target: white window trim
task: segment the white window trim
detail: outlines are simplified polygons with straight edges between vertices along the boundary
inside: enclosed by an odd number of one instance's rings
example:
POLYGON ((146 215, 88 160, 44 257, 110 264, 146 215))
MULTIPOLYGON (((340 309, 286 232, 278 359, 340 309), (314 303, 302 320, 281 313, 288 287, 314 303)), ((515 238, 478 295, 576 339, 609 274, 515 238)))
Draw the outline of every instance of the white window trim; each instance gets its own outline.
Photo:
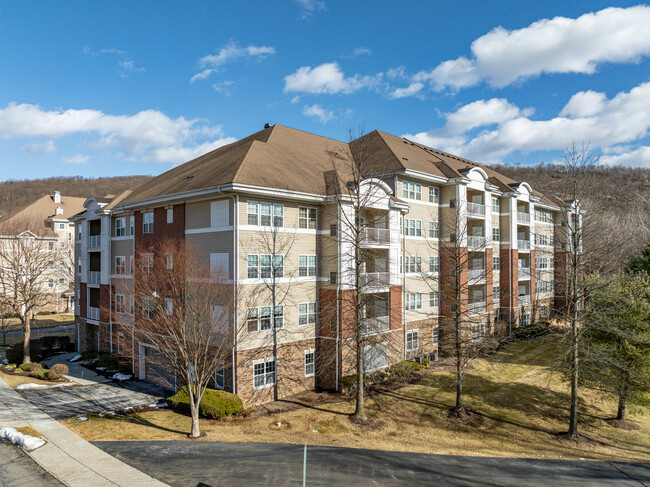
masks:
POLYGON ((267 358, 254 360, 252 364, 253 374, 253 384, 254 390, 264 389, 275 386, 277 383, 277 361, 276 357, 271 357, 267 358), (265 373, 264 371, 265 379, 265 384, 260 386, 255 386, 255 365, 259 364, 264 362, 265 366, 265 373), (266 384, 266 362, 275 362, 274 377, 274 381, 270 384, 266 384))
POLYGON ((412 330, 407 330, 406 335, 407 335, 406 340, 406 351, 408 352, 416 350, 419 350, 419 329, 410 329, 412 330), (417 347, 415 348, 408 348, 409 338, 409 333, 411 336, 411 345, 413 342, 413 334, 417 334, 417 347))
MULTIPOLYGON (((315 349, 308 349, 310 350, 306 350, 303 352, 304 360, 304 371, 305 377, 314 377, 315 375, 315 363, 316 365, 315 356, 315 349), (306 367, 307 369, 307 362, 306 360, 307 354, 311 354, 309 353, 313 354, 313 366, 314 372, 310 373, 312 374, 307 374, 306 367)), ((277 364, 276 362, 276 366, 277 368, 277 364)))

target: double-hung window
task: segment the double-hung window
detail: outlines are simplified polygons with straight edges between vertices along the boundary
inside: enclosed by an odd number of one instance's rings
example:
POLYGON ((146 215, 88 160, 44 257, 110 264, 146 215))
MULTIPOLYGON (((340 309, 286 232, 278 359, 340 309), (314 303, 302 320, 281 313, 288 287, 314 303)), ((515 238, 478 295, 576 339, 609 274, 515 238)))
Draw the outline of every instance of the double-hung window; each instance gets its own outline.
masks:
POLYGON ((115 259, 115 274, 119 275, 123 275, 126 274, 126 258, 123 256, 116 256, 115 259))
POLYGON ((120 294, 116 294, 115 297, 115 312, 123 314, 125 311, 125 296, 120 294))
POLYGON ((130 230, 130 234, 132 237, 135 233, 135 216, 133 215, 132 214, 129 218, 130 230))
POLYGON ((299 207, 299 228, 306 229, 316 229, 316 209, 311 208, 299 207))
POLYGON ((438 292, 432 290, 429 294, 429 307, 433 308, 439 306, 439 296, 438 292))
POLYGON ((247 257, 247 279, 257 279, 259 276, 259 256, 254 254, 248 254, 247 257))
POLYGON ((437 325, 433 327, 432 334, 432 340, 434 345, 437 345, 439 342, 439 328, 437 325))
POLYGON ((254 388, 258 389, 275 385, 276 381, 276 358, 269 358, 263 360, 257 361, 253 363, 254 379, 254 388))
POLYGON ((422 224, 421 220, 408 219, 404 219, 404 235, 413 236, 421 236, 422 232, 422 224))
POLYGON ((473 341, 477 341, 483 339, 485 335, 485 324, 483 323, 473 323, 471 326, 472 339, 473 341))
POLYGON ((260 308, 255 307, 251 308, 248 308, 246 313, 247 329, 248 332, 255 332, 259 331, 260 322, 259 309, 260 308))
POLYGON ((154 259, 153 253, 141 253, 142 263, 142 269, 143 275, 147 276, 151 276, 153 271, 154 259))
POLYGON ((492 212, 495 213, 500 213, 500 200, 497 198, 492 197, 492 212))
POLYGON ((151 212, 146 212, 142 214, 143 220, 143 233, 153 233, 154 229, 154 214, 151 210, 151 212))
POLYGON ((168 208, 166 211, 166 220, 167 224, 169 224, 173 223, 173 208, 168 208))
POLYGON ((439 223, 437 222, 429 222, 429 238, 438 238, 439 236, 439 223))
POLYGON ((317 259, 316 255, 299 255, 299 276, 302 277, 307 277, 305 276, 313 277, 317 276, 317 259))
POLYGON ((247 200, 247 221, 248 225, 257 225, 266 226, 283 227, 284 219, 284 205, 275 203, 252 201, 254 200, 247 200))
POLYGON ((421 272, 421 257, 411 256, 407 256, 405 260, 405 270, 404 268, 405 273, 412 273, 421 272))
POLYGON ((407 332, 406 337, 406 350, 409 351, 417 350, 419 347, 419 330, 412 330, 407 332))
POLYGON ((142 306, 143 318, 148 319, 154 318, 153 317, 154 312, 153 309, 153 302, 151 298, 147 297, 143 297, 142 302, 142 306))
POLYGON ((218 367, 215 371, 214 375, 214 379, 215 387, 218 389, 223 390, 224 388, 225 382, 224 378, 225 374, 225 370, 224 367, 218 367))
POLYGON ((316 324, 316 305, 315 301, 310 303, 302 303, 298 305, 299 311, 299 325, 316 324))
POLYGON ((500 286, 498 285, 494 286, 493 287, 493 300, 495 301, 499 301, 500 299, 500 286))
POLYGON ((434 273, 439 272, 440 266, 439 256, 433 256, 429 258, 429 272, 430 272, 434 273))
POLYGON ((117 237, 121 237, 126 235, 126 228, 125 224, 126 224, 125 218, 117 218, 115 221, 115 236, 117 237))
POLYGON ((247 225, 253 225, 257 226, 259 223, 259 202, 255 201, 247 200, 247 225))
MULTIPOLYGON (((277 278, 283 277, 284 261, 284 256, 280 255, 275 255, 263 254, 259 256, 259 278, 268 279, 274 276, 277 278)), ((248 275, 250 276, 254 274, 253 267, 255 259, 250 260, 252 256, 249 256, 248 267, 248 275)))
POLYGON ((407 310, 422 309, 422 293, 407 293, 406 298, 405 309, 407 310))
POLYGON ((493 242, 499 242, 500 240, 500 229, 498 228, 493 228, 492 231, 492 238, 493 242))
POLYGON ((315 350, 311 349, 304 352, 305 373, 305 377, 311 377, 315 375, 315 350))
POLYGON ((432 203, 439 203, 439 188, 430 186, 429 189, 429 202, 432 203))
POLYGON ((499 271, 500 271, 500 257, 493 257, 493 263, 492 261, 493 267, 492 265, 493 269, 494 272, 499 271))
POLYGON ((422 190, 421 184, 411 182, 403 181, 403 197, 408 199, 417 200, 421 200, 421 188, 422 190))

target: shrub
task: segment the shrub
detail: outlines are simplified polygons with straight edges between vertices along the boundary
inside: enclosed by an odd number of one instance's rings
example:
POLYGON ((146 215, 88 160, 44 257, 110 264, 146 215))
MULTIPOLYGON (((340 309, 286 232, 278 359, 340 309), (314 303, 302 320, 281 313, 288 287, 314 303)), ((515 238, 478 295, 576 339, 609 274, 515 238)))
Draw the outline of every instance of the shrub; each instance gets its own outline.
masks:
MULTIPOLYGON (((339 379, 339 383, 342 393, 348 396, 350 396, 356 392, 357 380, 357 374, 353 374, 348 376, 344 376, 339 379)), ((372 376, 365 374, 364 377, 364 385, 367 387, 372 381, 372 376)))
POLYGON ((540 323, 535 323, 524 327, 520 327, 516 328, 513 332, 513 338, 521 340, 529 339, 541 336, 547 334, 550 330, 549 323, 545 322, 540 323))
POLYGON ((119 370, 119 361, 117 357, 109 353, 103 353, 99 355, 98 360, 96 364, 98 367, 102 367, 108 370, 119 370))
POLYGON ((429 368, 431 364, 430 360, 427 358, 423 358, 421 362, 421 365, 425 368, 429 368))
POLYGON ((42 365, 36 362, 29 362, 27 363, 22 364, 18 367, 23 371, 28 372, 32 372, 43 368, 42 365))
POLYGON ((30 376, 39 379, 43 380, 47 380, 49 376, 49 371, 41 368, 42 369, 36 369, 30 372, 30 376))
MULTIPOLYGON (((206 389, 199 406, 199 413, 201 417, 212 419, 217 419, 234 414, 240 413, 244 410, 242 401, 237 395, 224 391, 210 389, 206 389)), ((171 408, 177 412, 184 414, 190 414, 189 401, 189 397, 184 387, 174 395, 167 399, 167 401, 171 408)))
POLYGON ((68 366, 64 364, 55 364, 50 368, 49 373, 49 380, 58 380, 62 379, 64 375, 68 374, 69 370, 68 366))
POLYGON ((408 379, 414 376, 419 370, 423 370, 425 367, 414 361, 407 360, 396 363, 392 366, 390 370, 393 375, 404 379, 408 379))
POLYGON ((99 352, 95 350, 91 350, 87 351, 81 352, 82 360, 87 361, 91 361, 99 358, 99 352))

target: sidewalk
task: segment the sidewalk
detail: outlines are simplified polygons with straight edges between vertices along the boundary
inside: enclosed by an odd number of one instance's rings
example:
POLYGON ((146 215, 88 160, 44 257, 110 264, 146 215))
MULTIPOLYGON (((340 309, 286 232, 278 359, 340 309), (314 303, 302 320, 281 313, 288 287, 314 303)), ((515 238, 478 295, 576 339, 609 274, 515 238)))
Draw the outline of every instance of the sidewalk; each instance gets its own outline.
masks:
POLYGON ((10 426, 15 427, 30 425, 40 432, 47 441, 45 445, 28 453, 34 461, 64 484, 71 487, 106 486, 131 486, 162 487, 166 485, 109 455, 81 438, 33 405, 10 387, 4 380, 0 379, 0 427, 10 426))

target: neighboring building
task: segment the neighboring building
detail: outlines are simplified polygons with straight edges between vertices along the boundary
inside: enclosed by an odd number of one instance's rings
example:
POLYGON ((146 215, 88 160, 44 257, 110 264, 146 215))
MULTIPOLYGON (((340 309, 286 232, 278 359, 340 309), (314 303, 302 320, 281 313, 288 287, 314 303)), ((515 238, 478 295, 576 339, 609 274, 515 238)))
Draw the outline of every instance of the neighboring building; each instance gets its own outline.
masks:
POLYGON ((18 211, 1 219, 0 227, 11 230, 11 235, 7 234, 0 235, 0 249, 6 249, 11 248, 10 240, 19 239, 31 239, 38 248, 42 248, 44 253, 49 252, 56 256, 56 262, 52 260, 50 270, 44 274, 44 284, 52 295, 48 299, 48 304, 42 307, 41 311, 72 312, 74 304, 74 277, 73 273, 74 259, 74 245, 75 241, 74 224, 69 221, 70 217, 82 211, 85 198, 62 196, 59 191, 54 191, 52 195, 46 195, 18 211))
POLYGON ((441 247, 457 242, 468 255, 465 295, 467 310, 475 322, 468 331, 476 339, 549 317, 555 303, 555 262, 563 262, 558 229, 564 220, 568 206, 556 198, 534 191, 527 183, 513 181, 490 168, 377 130, 349 144, 276 125, 173 169, 113 199, 88 198, 85 211, 74 218, 77 224, 77 331, 80 350, 97 349, 132 355, 133 372, 145 380, 151 376, 146 356, 154 351, 138 340, 137 324, 143 312, 133 308, 129 295, 120 298, 120 313, 111 304, 111 286, 133 280, 135 249, 169 236, 179 238, 204 252, 206 265, 223 266, 238 291, 234 320, 238 334, 232 358, 214 383, 240 395, 248 405, 272 400, 274 388, 279 398, 316 387, 336 388, 340 377, 354 373, 348 345, 353 332, 347 324, 350 311, 343 306, 345 294, 354 292, 349 275, 354 263, 339 235, 345 219, 356 218, 336 202, 347 155, 365 153, 371 167, 360 190, 371 188, 377 196, 360 217, 374 222, 361 239, 368 256, 363 267, 364 292, 373 296, 363 313, 378 339, 364 351, 364 362, 371 371, 404 359, 438 355, 439 322, 452 314, 443 289, 452 264, 441 257, 441 247), (282 268, 277 284, 286 295, 274 311, 263 285, 273 261, 282 268), (285 255, 270 255, 267 236, 272 233, 292 241, 285 255), (272 331, 271 315, 282 322, 281 330, 272 331), (461 222, 465 233, 452 229, 451 220, 461 222))

